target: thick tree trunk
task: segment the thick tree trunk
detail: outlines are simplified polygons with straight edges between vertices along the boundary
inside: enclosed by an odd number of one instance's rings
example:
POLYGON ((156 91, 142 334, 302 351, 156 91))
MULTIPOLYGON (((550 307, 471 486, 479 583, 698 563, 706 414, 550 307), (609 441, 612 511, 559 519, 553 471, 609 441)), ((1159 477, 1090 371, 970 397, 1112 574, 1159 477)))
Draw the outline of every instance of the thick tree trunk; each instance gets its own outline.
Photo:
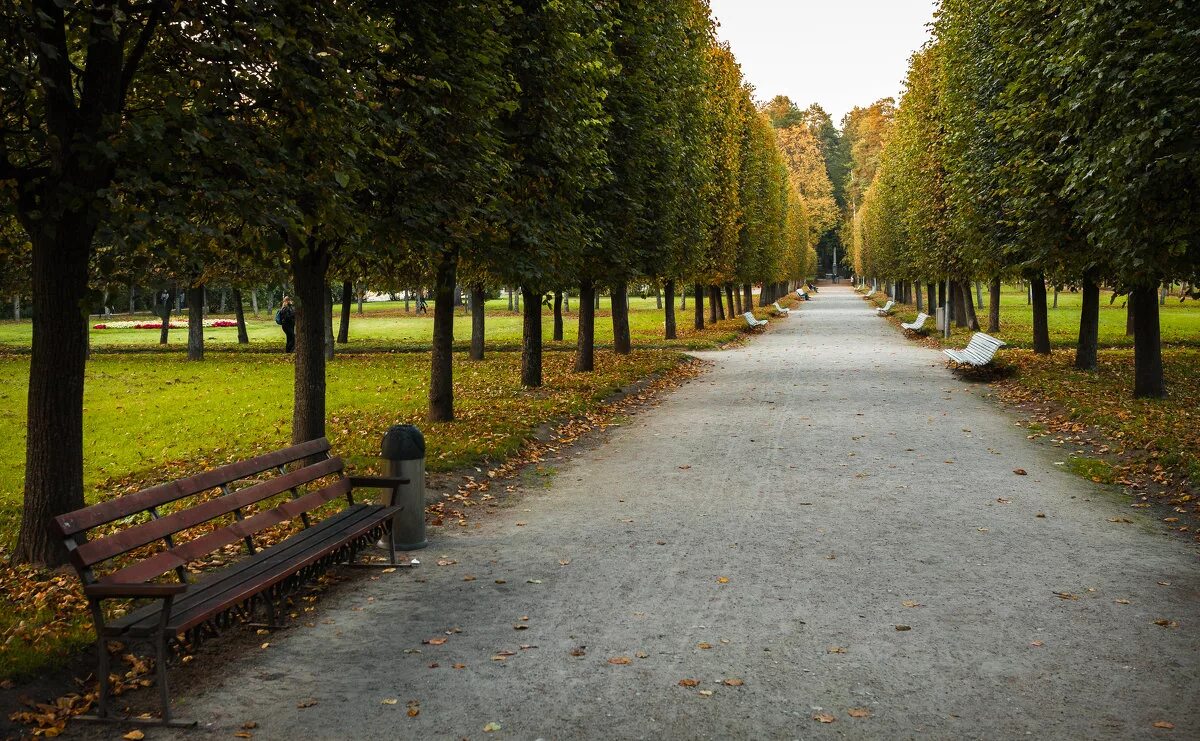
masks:
POLYGON ((936 296, 937 288, 932 282, 926 284, 927 309, 927 313, 934 315, 936 315, 937 303, 936 296))
POLYGON ((85 301, 88 284, 89 254, 93 231, 83 216, 64 220, 59 226, 57 238, 41 233, 33 233, 32 270, 33 337, 29 373, 24 493, 21 527, 12 557, 14 561, 42 563, 53 567, 65 562, 67 554, 60 537, 49 531, 52 517, 83 507, 83 390, 88 341, 85 301))
POLYGON ((594 282, 590 280, 582 280, 580 288, 577 345, 577 351, 574 368, 578 372, 590 372, 594 370, 595 288, 594 282))
POLYGON ((348 341, 349 329, 353 300, 354 296, 353 291, 353 283, 350 279, 343 282, 342 290, 341 313, 338 334, 336 340, 339 344, 346 344, 348 341))
POLYGON ((1074 364, 1075 369, 1087 371, 1096 370, 1097 366, 1099 319, 1099 293, 1100 289, 1095 269, 1084 271, 1082 283, 1082 308, 1080 318, 1078 341, 1074 364))
POLYGON ((694 299, 694 328, 702 331, 705 327, 704 296, 705 288, 702 283, 695 283, 693 287, 694 299))
POLYGON ((232 295, 237 328, 238 344, 249 344, 248 334, 245 322, 245 317, 241 291, 236 286, 232 290, 232 295))
POLYGON ((1135 336, 1135 303, 1131 293, 1127 297, 1126 309, 1127 307, 1126 326, 1125 335, 1131 337, 1135 336))
POLYGON ((220 290, 220 308, 218 313, 222 315, 226 313, 227 307, 227 291, 223 286, 220 290))
POLYGON ((521 371, 521 384, 527 388, 534 388, 542 386, 542 315, 541 292, 527 286, 522 287, 524 303, 521 371))
POLYGON ((654 291, 656 302, 656 307, 659 311, 663 309, 663 300, 662 293, 659 286, 655 285, 654 291))
POLYGON ((1165 398, 1166 392, 1162 360, 1159 315, 1159 308, 1156 285, 1135 288, 1131 293, 1130 306, 1137 305, 1133 313, 1135 328, 1135 375, 1134 394, 1135 398, 1165 398))
POLYGON ((564 333, 563 304, 564 294, 561 289, 554 290, 553 307, 553 330, 552 339, 557 342, 563 341, 564 333))
POLYGON ((159 344, 164 345, 168 344, 169 330, 172 304, 174 300, 174 292, 170 291, 166 299, 161 306, 162 316, 161 314, 162 322, 160 333, 159 344))
POLYGON ((966 324, 973 331, 979 331, 980 327, 975 306, 971 292, 971 286, 969 281, 964 281, 961 285, 961 291, 964 301, 966 324))
POLYGON ((324 310, 323 314, 324 324, 323 331, 324 343, 323 347, 325 359, 332 360, 335 353, 335 339, 333 329, 333 300, 331 287, 327 282, 324 292, 324 310))
POLYGON ((486 299, 485 288, 482 283, 476 283, 471 288, 472 329, 470 351, 469 356, 471 360, 479 361, 484 359, 485 349, 485 303, 486 299))
POLYGON ((204 335, 203 318, 204 286, 200 284, 188 288, 187 294, 188 302, 188 341, 187 360, 192 361, 202 361, 204 357, 204 335))
POLYGON ((742 305, 742 295, 740 286, 733 284, 732 287, 734 302, 733 316, 741 315, 743 312, 742 305))
POLYGON ((611 292, 611 301, 614 342, 614 351, 618 354, 631 354, 631 335, 629 322, 627 285, 624 281, 613 285, 611 292))
POLYGON ((674 301, 675 289, 675 280, 667 280, 664 284, 664 289, 665 297, 664 302, 665 322, 665 339, 672 340, 677 338, 677 331, 674 301))
POLYGON ((982 289, 982 284, 979 280, 974 282, 977 303, 976 301, 976 310, 981 310, 985 307, 982 289))
POLYGON ((915 286, 915 291, 916 307, 920 313, 924 311, 924 304, 921 283, 916 281, 915 286))
POLYGON ((752 284, 748 283, 742 284, 743 302, 741 313, 751 312, 753 309, 753 301, 752 284))
POLYGON ((687 291, 685 286, 684 288, 680 293, 680 303, 679 308, 681 311, 686 310, 687 306, 686 304, 687 300, 687 291))
POLYGON ((295 327, 294 375, 292 441, 298 443, 323 437, 325 433, 326 375, 325 333, 330 301, 328 287, 326 280, 330 256, 328 246, 308 234, 306 237, 293 236, 290 247, 296 312, 295 327))
POLYGON ((259 317, 259 309, 257 292, 257 288, 255 287, 251 289, 251 304, 252 312, 255 317, 259 317))
POLYGON ((454 419, 453 388, 453 333, 454 317, 453 294, 456 283, 457 266, 459 257, 457 250, 448 250, 441 253, 436 264, 434 294, 434 319, 428 416, 430 422, 450 421, 454 419))
POLYGON ((709 323, 714 324, 718 321, 721 302, 718 287, 711 284, 708 288, 709 316, 709 323))
POLYGON ((1033 310, 1033 350, 1035 354, 1043 354, 1047 355, 1051 353, 1051 347, 1048 329, 1047 293, 1044 275, 1038 273, 1030 280, 1030 294, 1033 310))
POLYGON ((951 284, 951 290, 953 299, 955 326, 963 328, 968 327, 968 318, 966 308, 964 292, 964 283, 953 281, 951 284))
POLYGON ((989 289, 990 294, 988 308, 989 315, 988 328, 989 333, 1000 332, 1000 308, 1001 280, 998 275, 992 279, 989 289))
POLYGON ((736 316, 735 308, 733 284, 731 282, 727 282, 724 287, 727 306, 727 313, 729 317, 736 316))

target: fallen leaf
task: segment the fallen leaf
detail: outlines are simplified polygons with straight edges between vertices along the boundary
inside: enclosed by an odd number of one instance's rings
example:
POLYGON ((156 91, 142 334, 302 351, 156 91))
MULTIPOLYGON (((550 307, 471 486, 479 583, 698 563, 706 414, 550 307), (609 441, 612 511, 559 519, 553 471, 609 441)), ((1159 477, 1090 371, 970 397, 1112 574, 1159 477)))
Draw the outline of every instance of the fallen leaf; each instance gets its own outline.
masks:
POLYGON ((515 522, 516 526, 525 526, 528 524, 525 522, 515 522))
POLYGON ((866 708, 849 708, 847 712, 850 717, 857 718, 861 718, 870 717, 871 711, 866 708))
POLYGON ((139 730, 132 730, 121 737, 127 741, 140 741, 145 738, 145 734, 139 730))
POLYGON ((398 704, 398 699, 394 698, 388 698, 381 701, 381 704, 384 705, 393 706, 398 704))
POLYGON ((448 639, 440 637, 428 639, 422 641, 423 644, 434 645, 436 646, 445 644, 448 639))
POLYGON ((396 572, 396 568, 392 567, 382 569, 381 573, 385 574, 390 573, 396 572))
POLYGON ((1175 727, 1173 723, 1166 721, 1159 720, 1152 723, 1152 727, 1163 729, 1172 729, 1175 727))
POLYGON ((407 702, 407 708, 406 713, 408 717, 417 717, 420 713, 420 708, 419 701, 414 700, 407 702))
POLYGON ((566 566, 570 564, 572 560, 568 559, 560 559, 558 563, 559 563, 560 566, 566 566))
POLYGON ((734 687, 744 686, 744 681, 739 678, 726 678, 723 682, 724 685, 734 687))
POLYGON ((242 724, 243 729, 251 730, 258 727, 258 723, 255 721, 248 721, 242 724))
POLYGON ((717 582, 721 584, 725 584, 729 582, 729 578, 724 576, 722 576, 717 578, 717 582))
POLYGON ((538 579, 528 579, 526 583, 533 584, 542 584, 543 582, 542 580, 538 579))
POLYGON ((1114 600, 1115 603, 1118 604, 1126 605, 1131 604, 1130 600, 1121 598, 1119 598, 1114 600))
POLYGON ((701 642, 697 644, 697 648, 704 650, 712 649, 714 647, 709 643, 705 642, 701 642))
POLYGON ((1010 499, 1003 497, 999 497, 995 500, 999 503, 1004 504, 1009 504, 1011 503, 1011 499, 1010 499))
POLYGON ((1041 640, 1033 640, 1035 641, 1031 641, 1029 645, 1033 647, 1042 647, 1045 643, 1041 640))
POLYGON ((514 624, 513 627, 514 630, 526 630, 530 627, 526 624, 520 623, 518 624, 514 624))
POLYGON ((246 731, 238 731, 233 734, 233 737, 237 738, 248 739, 252 738, 254 736, 250 732, 246 731))
POLYGON ((635 653, 635 657, 641 659, 643 659, 648 658, 649 654, 643 651, 639 651, 635 653))
POLYGON ((901 603, 903 607, 908 608, 915 608, 924 606, 923 604, 918 602, 914 600, 906 600, 901 603))
POLYGON ((476 577, 472 575, 465 575, 462 580, 468 582, 476 580, 476 577))
POLYGON ((575 648, 571 649, 570 654, 572 656, 578 657, 586 655, 585 647, 580 646, 575 648))
POLYGON ((502 726, 496 722, 489 722, 483 727, 483 731, 489 733, 501 730, 502 726))
POLYGON ((687 678, 679 680, 678 685, 685 687, 694 687, 698 686, 699 680, 692 678, 687 678))
POLYGON ((619 656, 608 659, 608 664, 619 665, 626 665, 631 663, 631 659, 627 657, 623 656, 619 656))
POLYGON ((1159 619, 1154 621, 1154 624, 1160 626, 1174 628, 1178 627, 1178 622, 1176 621, 1165 619, 1159 619))
POLYGON ((677 467, 681 470, 687 470, 691 468, 691 465, 681 465, 677 467))
POLYGON ((270 642, 265 642, 261 644, 260 648, 265 650, 266 649, 271 645, 270 642))
POLYGON ((833 646, 829 646, 826 653, 837 654, 843 654, 847 653, 847 649, 844 647, 835 645, 833 646))
POLYGON ((1013 470, 1013 473, 1017 475, 1023 476, 1027 475, 1027 473, 1024 469, 1020 468, 1018 468, 1013 470))
POLYGON ((1046 514, 1043 512, 1039 512, 1034 516, 1037 518, 1046 518, 1046 514))
POLYGON ((436 562, 438 566, 447 566, 457 564, 457 561, 453 559, 440 559, 436 562))
POLYGON ((1077 595, 1067 592, 1054 592, 1053 594, 1063 600, 1074 601, 1080 599, 1077 595))
POLYGON ((465 669, 466 665, 462 663, 457 663, 452 665, 452 668, 458 670, 465 669))
POLYGON ((496 579, 495 582, 497 584, 505 584, 508 582, 504 579, 496 579))
POLYGON ((318 704, 318 700, 310 698, 301 701, 297 704, 297 708, 305 708, 312 707, 318 704))
POLYGON ((902 624, 897 624, 894 626, 896 631, 910 631, 912 626, 902 624))
POLYGON ((711 690, 699 690, 698 694, 705 697, 712 697, 715 693, 711 690))
POLYGON ((835 721, 835 717, 833 715, 826 713, 819 713, 812 716, 813 720, 826 724, 832 723, 835 721))

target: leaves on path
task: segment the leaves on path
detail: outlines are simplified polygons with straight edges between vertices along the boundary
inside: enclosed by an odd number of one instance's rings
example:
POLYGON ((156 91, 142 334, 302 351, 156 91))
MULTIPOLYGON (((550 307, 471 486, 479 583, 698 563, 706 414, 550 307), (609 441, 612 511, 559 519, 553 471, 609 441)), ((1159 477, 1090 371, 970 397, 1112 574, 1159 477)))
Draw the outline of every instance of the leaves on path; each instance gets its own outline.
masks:
POLYGON ((307 698, 297 703, 296 707, 302 709, 312 707, 318 705, 318 700, 311 698, 307 698))
POLYGON ((1168 721, 1163 720, 1159 720, 1152 723, 1153 728, 1165 729, 1169 730, 1175 728, 1174 724, 1168 721))
POLYGON ((608 663, 614 665, 629 665, 632 661, 629 657, 623 656, 616 656, 608 659, 608 663))
POLYGON ((1026 476, 1027 474, 1026 470, 1022 468, 1018 468, 1013 470, 1013 473, 1020 476, 1026 476))
POLYGON ((834 654, 843 654, 847 653, 847 649, 845 647, 834 645, 827 647, 827 653, 834 654))
POLYGON ((894 626, 896 631, 902 632, 911 630, 911 626, 904 624, 897 624, 894 626))
POLYGON ((727 686, 734 687, 739 687, 744 685, 744 681, 739 678, 725 678, 722 683, 727 686))
POLYGON ((846 711, 850 717, 857 718, 863 718, 870 717, 872 713, 868 708, 863 708, 860 707, 856 708, 850 708, 846 711))
POLYGON ((495 732, 501 730, 502 728, 501 724, 494 722, 488 722, 483 728, 483 732, 490 733, 495 732))
POLYGON ((835 722, 835 718, 832 714, 826 713, 817 713, 812 716, 812 720, 825 724, 829 724, 835 722))
POLYGON ((696 687, 699 683, 699 679, 690 678, 687 678, 679 680, 678 685, 684 687, 696 687))

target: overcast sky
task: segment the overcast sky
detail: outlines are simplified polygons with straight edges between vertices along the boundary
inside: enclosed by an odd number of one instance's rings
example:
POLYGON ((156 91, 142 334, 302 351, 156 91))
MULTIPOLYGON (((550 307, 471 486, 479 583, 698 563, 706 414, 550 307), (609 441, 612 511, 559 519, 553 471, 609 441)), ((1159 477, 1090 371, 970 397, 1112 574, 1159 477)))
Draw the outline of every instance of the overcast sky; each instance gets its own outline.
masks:
POLYGON ((755 98, 765 101, 778 94, 786 95, 803 108, 814 101, 822 104, 839 127, 843 115, 856 105, 866 105, 884 96, 899 96, 909 56, 925 42, 935 5, 934 0, 711 0, 712 11, 720 25, 717 36, 729 42, 747 80, 756 87, 755 98))

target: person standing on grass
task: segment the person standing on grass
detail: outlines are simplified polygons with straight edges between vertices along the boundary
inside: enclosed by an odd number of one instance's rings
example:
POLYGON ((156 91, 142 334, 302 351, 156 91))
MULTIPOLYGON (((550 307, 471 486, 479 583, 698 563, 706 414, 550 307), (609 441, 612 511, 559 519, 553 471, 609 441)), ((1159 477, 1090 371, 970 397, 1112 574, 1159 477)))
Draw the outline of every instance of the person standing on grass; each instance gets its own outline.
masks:
POLYGON ((276 321, 281 327, 286 337, 285 353, 293 353, 295 346, 295 310, 292 301, 289 296, 284 296, 282 300, 282 306, 277 312, 276 317, 276 321))

